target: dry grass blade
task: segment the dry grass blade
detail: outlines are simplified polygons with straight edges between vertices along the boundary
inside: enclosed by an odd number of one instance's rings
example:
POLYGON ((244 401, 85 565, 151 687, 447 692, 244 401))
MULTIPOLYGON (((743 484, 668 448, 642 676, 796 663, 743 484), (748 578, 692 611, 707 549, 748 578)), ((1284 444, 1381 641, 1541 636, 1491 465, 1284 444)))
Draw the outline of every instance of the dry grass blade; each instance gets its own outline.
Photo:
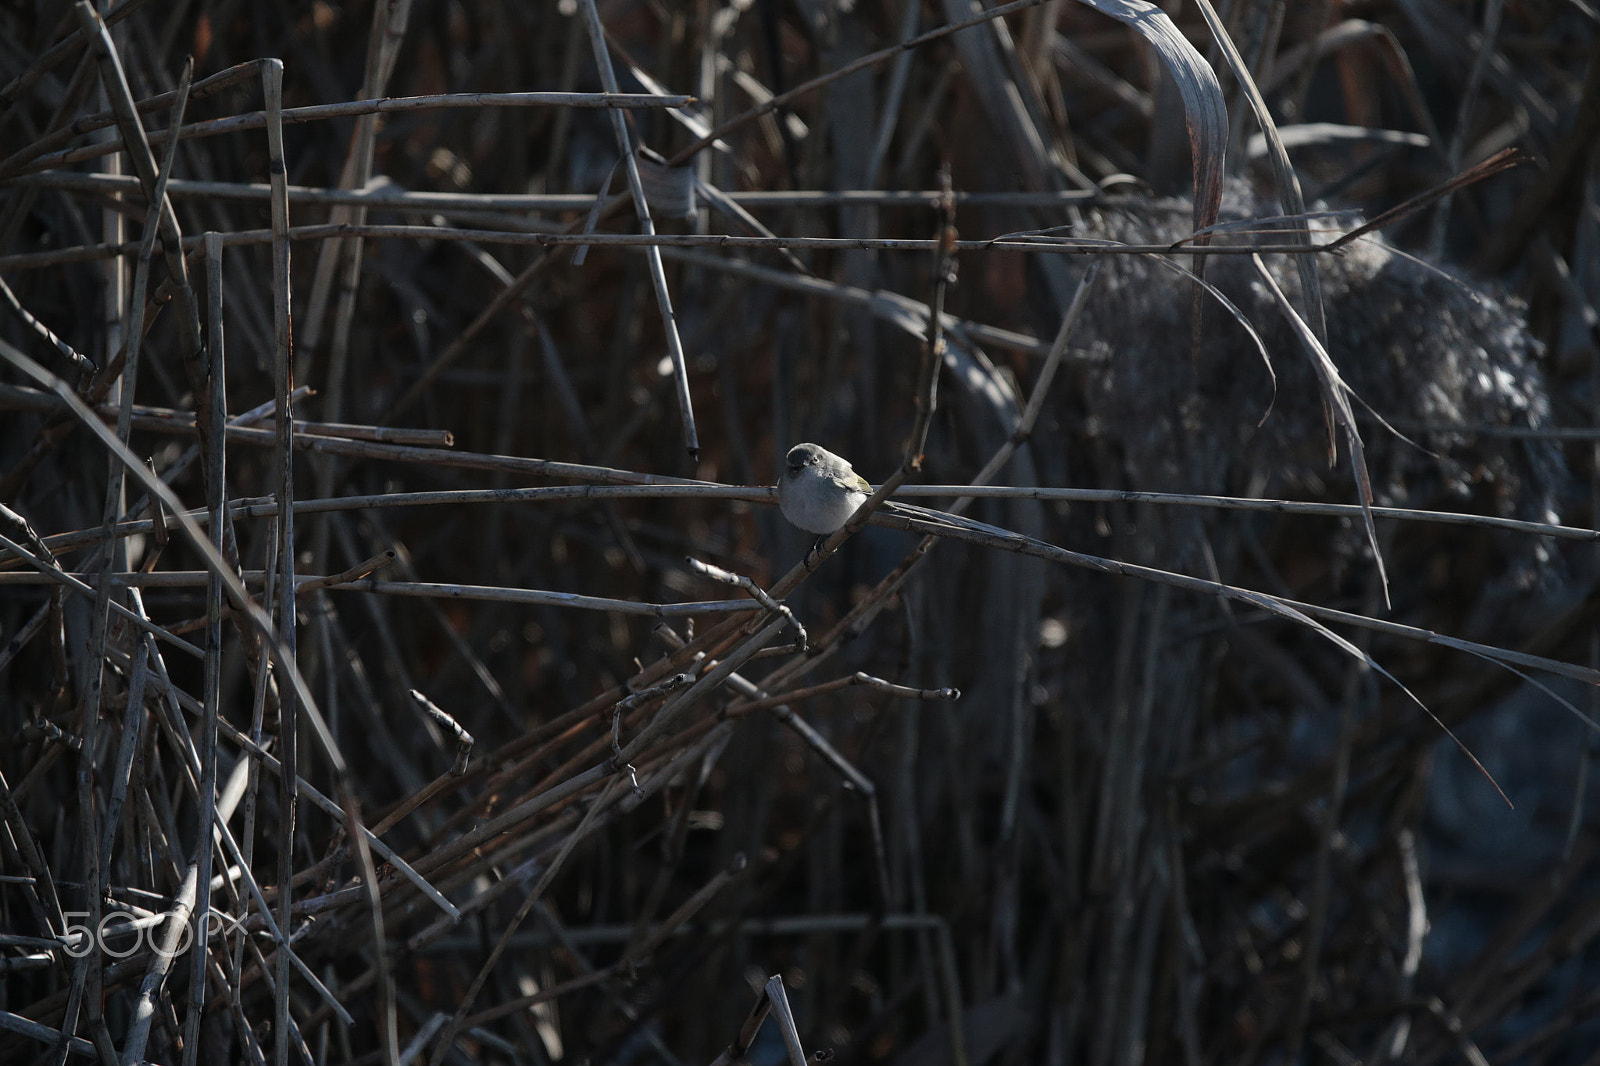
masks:
POLYGON ((13 310, 26 324, 60 352, 62 356, 75 366, 82 373, 92 373, 95 369, 91 361, 63 341, 52 331, 28 312, 17 299, 10 287, 0 278, 0 293, 13 310))
MULTIPOLYGON (((698 458, 700 450, 688 380, 686 359, 659 250, 655 245, 649 245, 647 253, 647 265, 659 310, 673 372, 685 448, 691 461, 698 458)), ((618 111, 612 111, 611 121, 619 155, 642 233, 646 237, 654 236, 655 228, 639 167, 639 160, 624 115, 618 111)), ((608 92, 617 92, 617 82, 603 28, 594 0, 579 0, 602 83, 608 92)))
POLYGON ((1352 469, 1355 475, 1363 520, 1386 605, 1390 603, 1386 570, 1372 514, 1373 490, 1364 448, 1349 400, 1353 394, 1319 340, 1315 332, 1295 310, 1259 257, 1254 257, 1253 263, 1285 316, 1289 320, 1316 370, 1325 407, 1331 415, 1330 433, 1336 424, 1343 431, 1352 469))
MULTIPOLYGON (((729 234, 608 234, 478 230, 468 231, 439 226, 320 224, 294 227, 288 235, 297 242, 354 236, 378 238, 466 241, 549 248, 581 246, 652 249, 699 248, 846 251, 939 251, 942 245, 935 239, 847 237, 772 237, 729 234)), ((955 251, 1012 251, 1036 254, 1091 256, 1110 255, 1138 256, 1170 252, 1176 244, 1116 246, 1093 238, 1061 238, 1047 243, 1036 238, 999 238, 957 241, 955 251)), ((0 257, 0 269, 28 271, 118 257, 135 252, 134 245, 100 244, 0 257)), ((1300 241, 1240 248, 1207 247, 1206 256, 1240 256, 1254 252, 1303 256, 1323 250, 1300 241)), ((271 230, 239 230, 229 233, 224 246, 232 248, 271 243, 271 230)), ((183 242, 190 252, 199 247, 198 237, 183 242)), ((1203 239, 1204 234, 1187 237, 1187 244, 1203 239)))
MULTIPOLYGON (((207 475, 207 506, 212 546, 221 557, 227 544, 227 483, 223 430, 227 421, 222 247, 218 233, 206 233, 208 313, 206 339, 206 380, 208 384, 205 423, 203 467, 207 475)), ((206 604, 206 647, 202 697, 204 712, 197 745, 199 769, 199 812, 196 855, 196 882, 205 889, 197 893, 193 912, 199 929, 210 929, 213 827, 216 819, 217 736, 221 694, 221 660, 224 594, 221 580, 214 574, 209 577, 206 604)), ((196 950, 191 964, 189 1009, 184 1022, 185 1066, 197 1061, 200 1028, 207 989, 208 950, 196 950)), ((180 86, 186 90, 189 80, 186 75, 180 86)))
POLYGON ((1078 0, 1085 5, 1123 23, 1140 35, 1157 53, 1181 95, 1191 149, 1194 190, 1192 223, 1197 232, 1215 224, 1222 199, 1226 165, 1228 121, 1222 90, 1215 72, 1162 9, 1143 0, 1078 0))
MULTIPOLYGON (((292 505, 294 496, 293 443, 293 359, 290 322, 290 260, 287 201, 283 192, 287 168, 281 123, 283 64, 271 59, 261 68, 269 155, 269 174, 273 188, 272 209, 273 377, 275 392, 274 424, 277 445, 274 494, 283 512, 277 517, 274 553, 278 565, 275 603, 277 624, 273 635, 278 657, 276 662, 280 757, 285 770, 279 775, 278 810, 277 924, 284 932, 292 927, 293 876, 298 792, 294 770, 298 766, 299 692, 289 674, 298 672, 293 664, 297 640, 295 567, 297 562, 292 505)), ((290 1045, 290 952, 286 947, 277 953, 274 974, 274 1066, 287 1065, 290 1045)))
MULTIPOLYGON (((1265 101, 1247 67, 1209 0, 1198 0, 1197 5, 1249 105, 1264 138, 1276 180, 1276 192, 1286 215, 1300 217, 1305 215, 1306 209, 1299 180, 1265 101)), ((1320 340, 1326 336, 1327 330, 1319 269, 1315 256, 1298 256, 1295 263, 1301 285, 1301 315, 1314 336, 1320 340)), ((1334 451, 1334 411, 1342 401, 1338 397, 1325 391, 1323 399, 1328 425, 1330 462, 1334 451)), ((1309 228, 1297 223, 1289 232, 1292 244, 1310 245, 1309 228)))
MULTIPOLYGON (((513 94, 456 94, 404 99, 376 98, 285 110, 276 120, 268 110, 150 132, 151 145, 165 145, 179 141, 268 128, 273 121, 297 124, 349 117, 369 119, 384 113, 504 107, 580 107, 614 110, 680 107, 691 101, 690 97, 608 94, 517 93, 513 94)), ((0 177, 34 173, 102 157, 116 150, 103 146, 90 146, 41 154, 26 150, 0 162, 0 177)))
POLYGON ((1329 251, 1336 251, 1348 244, 1409 216, 1459 189, 1480 181, 1525 162, 1524 156, 1516 149, 1509 148, 1501 151, 1431 189, 1420 194, 1364 223, 1323 246, 1329 251))

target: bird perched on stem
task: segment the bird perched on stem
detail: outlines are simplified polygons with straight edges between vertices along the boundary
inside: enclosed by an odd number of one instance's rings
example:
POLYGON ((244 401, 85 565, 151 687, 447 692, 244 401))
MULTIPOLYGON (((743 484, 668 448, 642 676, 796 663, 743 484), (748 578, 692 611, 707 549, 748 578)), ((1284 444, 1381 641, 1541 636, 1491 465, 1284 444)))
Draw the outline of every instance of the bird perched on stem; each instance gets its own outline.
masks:
MULTIPOLYGON (((780 510, 789 522, 804 531, 817 534, 819 541, 844 526, 874 490, 874 486, 855 472, 848 461, 815 443, 800 443, 789 449, 777 488, 780 510)), ((1042 543, 1017 533, 951 513, 893 501, 885 501, 877 513, 895 519, 887 524, 919 532, 950 537, 954 529, 1019 543, 1042 543)))
POLYGON ((787 452, 785 471, 778 484, 779 508, 788 521, 802 530, 821 535, 831 534, 844 525, 873 491, 872 485, 855 472, 848 461, 816 444, 801 442, 787 452))

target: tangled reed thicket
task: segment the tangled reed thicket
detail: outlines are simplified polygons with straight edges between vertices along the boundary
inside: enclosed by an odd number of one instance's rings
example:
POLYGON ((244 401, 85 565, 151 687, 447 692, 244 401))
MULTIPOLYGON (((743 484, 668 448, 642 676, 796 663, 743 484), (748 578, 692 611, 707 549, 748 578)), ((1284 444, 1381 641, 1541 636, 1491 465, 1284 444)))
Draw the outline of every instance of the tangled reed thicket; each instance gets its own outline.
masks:
POLYGON ((1215 29, 1205 0, 1166 17, 1128 3, 826 2, 82 3, 36 0, 0 10, 0 817, 0 1062, 796 1062, 823 1051, 846 1063, 1600 1063, 1595 745, 1596 179, 1600 37, 1582 5, 1227 5, 1215 29), (789 444, 818 440, 877 482, 997 486, 972 514, 1028 537, 871 527, 820 545, 782 523, 769 490, 789 444), (1361 223, 1304 211, 1303 202, 1399 213, 1336 252, 1305 252, 1361 223), (1510 144, 1524 165, 1470 171, 1510 144))

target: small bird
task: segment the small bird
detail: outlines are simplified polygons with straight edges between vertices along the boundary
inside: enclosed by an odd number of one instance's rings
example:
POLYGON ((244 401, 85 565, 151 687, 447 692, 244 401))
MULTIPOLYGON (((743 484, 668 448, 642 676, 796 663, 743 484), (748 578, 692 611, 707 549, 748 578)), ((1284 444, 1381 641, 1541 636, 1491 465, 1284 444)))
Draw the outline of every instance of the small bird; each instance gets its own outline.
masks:
MULTIPOLYGON (((804 531, 818 534, 818 542, 845 525, 875 488, 855 471, 847 460, 812 442, 793 445, 786 455, 785 470, 777 485, 780 510, 788 521, 804 531)), ((919 532, 949 536, 954 528, 1023 544, 1029 543, 1053 550, 1051 546, 1021 534, 954 514, 899 502, 885 501, 878 513, 895 519, 891 524, 919 532)))
POLYGON ((786 457, 786 468, 777 486, 780 510, 788 521, 802 530, 821 535, 831 534, 844 525, 873 491, 872 485, 855 472, 848 461, 814 443, 800 443, 791 448, 786 457))

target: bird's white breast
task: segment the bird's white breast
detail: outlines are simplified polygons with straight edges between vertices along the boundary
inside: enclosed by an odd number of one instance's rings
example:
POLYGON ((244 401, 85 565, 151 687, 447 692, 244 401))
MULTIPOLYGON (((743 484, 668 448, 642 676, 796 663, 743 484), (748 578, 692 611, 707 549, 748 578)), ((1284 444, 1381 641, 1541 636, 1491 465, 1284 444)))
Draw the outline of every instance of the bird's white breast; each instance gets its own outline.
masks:
POLYGON ((809 469, 796 476, 787 479, 781 505, 786 518, 801 529, 818 534, 829 534, 843 526, 866 498, 866 493, 844 488, 823 475, 809 469))

